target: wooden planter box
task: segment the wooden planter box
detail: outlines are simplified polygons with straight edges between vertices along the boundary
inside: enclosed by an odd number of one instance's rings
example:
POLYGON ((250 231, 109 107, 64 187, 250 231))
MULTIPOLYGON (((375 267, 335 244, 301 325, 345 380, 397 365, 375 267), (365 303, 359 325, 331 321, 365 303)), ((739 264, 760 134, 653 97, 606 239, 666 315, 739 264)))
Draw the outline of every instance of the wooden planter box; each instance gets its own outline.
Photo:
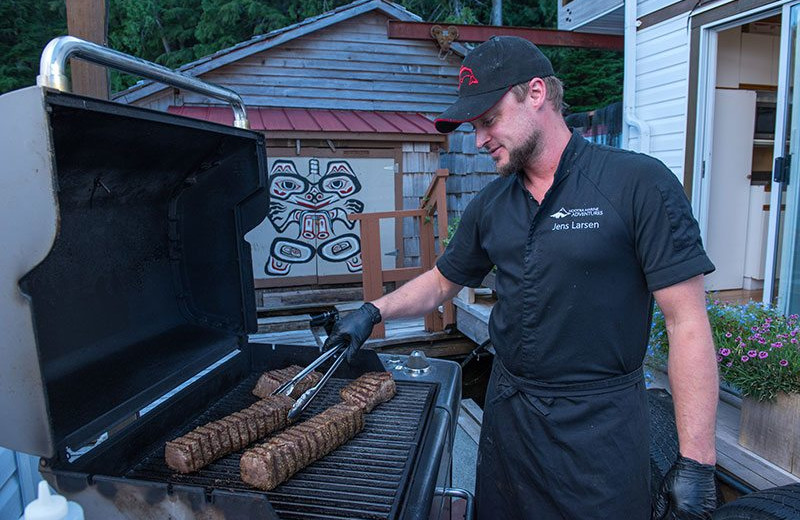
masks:
POLYGON ((748 398, 742 399, 739 439, 739 444, 785 470, 800 477, 800 394, 789 394, 781 393, 774 400, 761 402, 748 398))

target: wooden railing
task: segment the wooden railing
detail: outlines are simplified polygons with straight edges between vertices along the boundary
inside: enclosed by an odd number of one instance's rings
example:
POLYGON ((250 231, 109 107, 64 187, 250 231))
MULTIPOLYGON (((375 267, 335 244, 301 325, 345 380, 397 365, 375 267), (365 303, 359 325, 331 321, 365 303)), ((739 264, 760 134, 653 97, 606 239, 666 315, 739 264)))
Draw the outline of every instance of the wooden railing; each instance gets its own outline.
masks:
MULTIPOLYGON (((360 222, 361 249, 364 301, 371 301, 383 296, 383 285, 388 282, 405 282, 433 268, 437 257, 435 248, 434 215, 437 214, 437 231, 440 239, 446 237, 448 232, 446 194, 445 181, 449 174, 447 169, 438 169, 421 200, 421 207, 418 209, 356 214, 347 215, 349 219, 360 222), (420 267, 383 269, 380 242, 380 220, 391 218, 399 220, 402 226, 402 218, 419 218, 420 267)), ((443 313, 437 309, 425 316, 425 330, 429 332, 440 331, 447 325, 454 323, 454 308, 451 299, 443 304, 443 313)), ((373 328, 372 338, 385 338, 385 323, 381 322, 373 328)))

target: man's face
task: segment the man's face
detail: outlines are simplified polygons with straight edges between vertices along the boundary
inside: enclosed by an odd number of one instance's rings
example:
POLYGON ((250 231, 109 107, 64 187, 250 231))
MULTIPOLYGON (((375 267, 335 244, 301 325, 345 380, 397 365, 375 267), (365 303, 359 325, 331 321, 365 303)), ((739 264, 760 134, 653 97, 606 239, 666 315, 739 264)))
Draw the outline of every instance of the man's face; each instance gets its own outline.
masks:
POLYGON ((534 121, 535 115, 528 105, 527 100, 519 101, 515 94, 509 91, 493 108, 472 123, 476 131, 476 143, 479 148, 483 147, 489 152, 495 162, 498 173, 505 176, 521 171, 530 158, 538 156, 542 146, 541 131, 534 121))

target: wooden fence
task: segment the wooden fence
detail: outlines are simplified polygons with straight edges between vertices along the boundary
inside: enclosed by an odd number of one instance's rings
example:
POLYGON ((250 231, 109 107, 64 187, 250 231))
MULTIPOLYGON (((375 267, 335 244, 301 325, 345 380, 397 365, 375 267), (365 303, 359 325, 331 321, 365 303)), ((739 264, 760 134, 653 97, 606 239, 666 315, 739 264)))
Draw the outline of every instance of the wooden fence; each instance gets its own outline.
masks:
MULTIPOLYGON (((420 209, 354 214, 349 215, 348 219, 360 222, 361 247, 364 301, 372 301, 383 296, 383 285, 388 282, 403 283, 433 268, 437 257, 435 248, 434 215, 437 216, 437 231, 440 239, 446 237, 448 232, 446 188, 445 181, 449 174, 447 169, 438 169, 421 201, 420 209), (409 217, 419 219, 420 253, 420 266, 388 269, 383 269, 380 242, 380 220, 389 218, 400 219, 409 217)), ((436 309, 425 316, 425 330, 429 332, 440 331, 447 325, 454 323, 454 308, 451 299, 442 306, 442 311, 436 309)), ((373 328, 372 338, 385 338, 385 324, 381 322, 373 328)))

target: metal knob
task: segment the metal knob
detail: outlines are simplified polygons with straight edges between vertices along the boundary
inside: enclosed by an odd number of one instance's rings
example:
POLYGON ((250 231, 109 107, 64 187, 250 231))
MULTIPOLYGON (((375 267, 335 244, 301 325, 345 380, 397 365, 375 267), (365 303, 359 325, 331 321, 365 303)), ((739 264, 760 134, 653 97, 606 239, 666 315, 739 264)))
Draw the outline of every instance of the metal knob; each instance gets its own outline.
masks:
POLYGON ((431 366, 423 351, 415 350, 409 356, 405 363, 403 368, 406 373, 412 376, 420 376, 426 373, 430 370, 431 366))

